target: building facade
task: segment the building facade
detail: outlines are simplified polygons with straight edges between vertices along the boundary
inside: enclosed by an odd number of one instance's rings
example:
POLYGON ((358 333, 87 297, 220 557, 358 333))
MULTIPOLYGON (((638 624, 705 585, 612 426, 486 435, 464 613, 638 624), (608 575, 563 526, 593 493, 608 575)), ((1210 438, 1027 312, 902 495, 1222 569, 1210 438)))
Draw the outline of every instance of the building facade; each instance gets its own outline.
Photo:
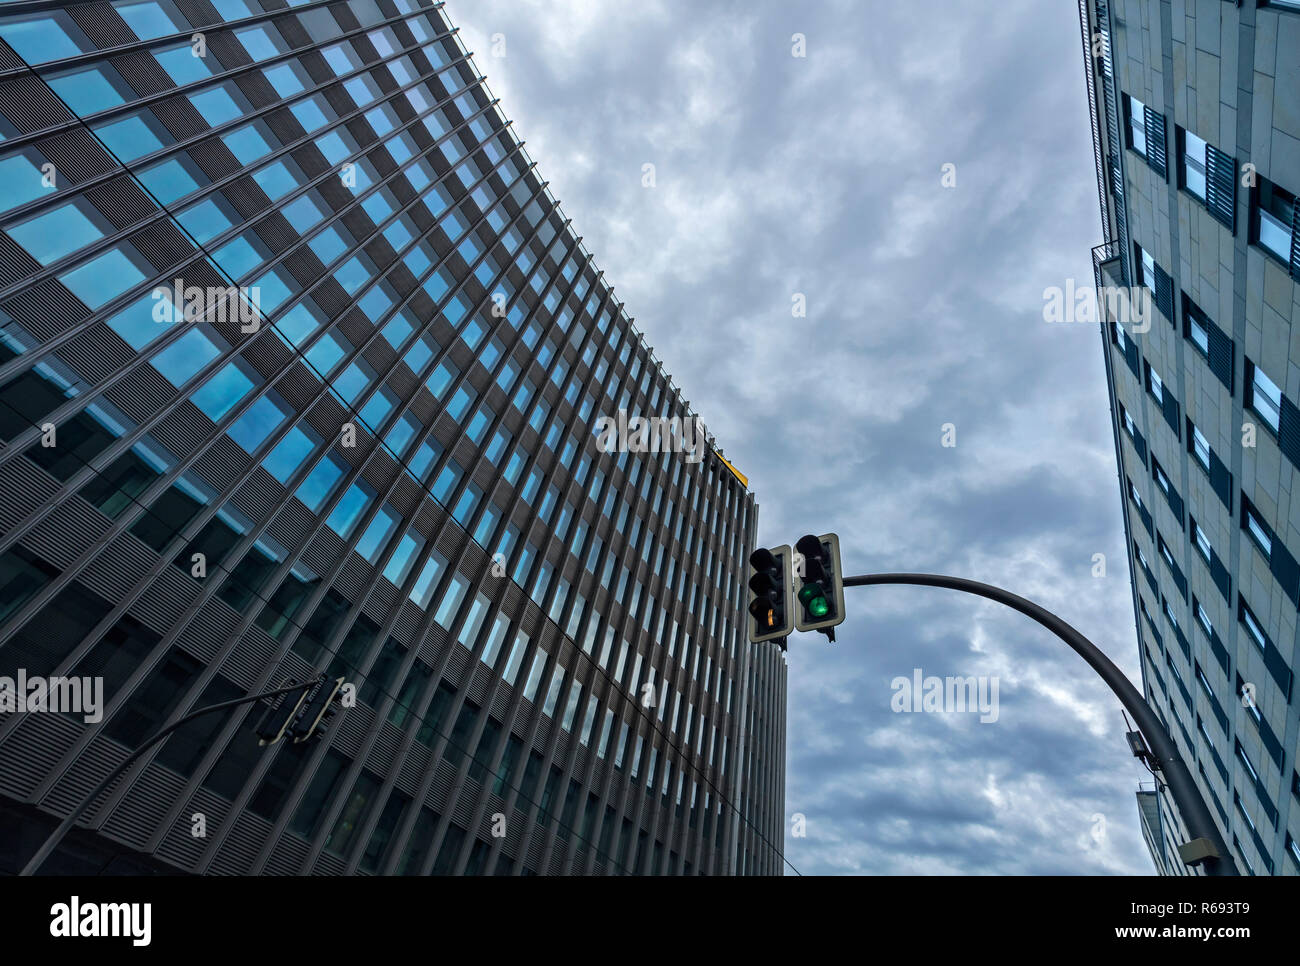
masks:
POLYGON ((45 704, 0 704, 0 871, 15 872, 62 817, 150 733, 202 707, 322 674, 346 680, 345 706, 322 738, 258 746, 257 705, 190 722, 134 764, 42 871, 179 871, 202 874, 780 874, 784 806, 785 663, 778 648, 744 643, 745 564, 756 530, 756 502, 688 408, 594 265, 439 6, 413 0, 178 0, 6 4, 0 14, 0 703, 7 679, 52 685, 45 704), (636 440, 602 448, 593 429, 620 412, 677 417, 678 430, 644 453, 636 440), (86 685, 78 708, 58 683, 86 685))
MULTIPOLYGON (((1300 3, 1273 0, 1079 0, 1104 242, 1093 254, 1102 326, 1145 696, 1162 718, 1190 767, 1243 874, 1300 874, 1300 786, 1296 758, 1300 721, 1294 686, 1300 583, 1300 209, 1300 3)), ((1163 789, 1139 791, 1139 809, 1158 872, 1195 874, 1177 855, 1186 832, 1163 789)))

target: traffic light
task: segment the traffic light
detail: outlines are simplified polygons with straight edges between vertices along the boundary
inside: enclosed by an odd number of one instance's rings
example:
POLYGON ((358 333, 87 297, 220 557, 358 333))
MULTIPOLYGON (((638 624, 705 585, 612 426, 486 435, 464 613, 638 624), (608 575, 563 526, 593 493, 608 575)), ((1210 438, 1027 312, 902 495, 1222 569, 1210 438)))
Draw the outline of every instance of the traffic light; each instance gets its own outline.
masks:
MULTIPOLYGON (((264 712, 255 729, 260 745, 272 745, 279 741, 297 718, 301 707, 310 692, 305 689, 281 695, 277 704, 270 705, 264 712)), ((280 687, 289 687, 294 683, 287 679, 280 687)))
POLYGON ((345 682, 345 678, 341 676, 333 680, 323 679, 316 688, 309 692, 296 720, 290 725, 289 732, 297 744, 325 733, 327 724, 337 711, 337 706, 340 701, 339 693, 345 682))
POLYGON ((795 549, 802 558, 802 567, 795 567, 795 592, 794 625, 798 631, 818 630, 826 634, 832 643, 835 639, 833 628, 845 619, 843 586, 838 537, 832 533, 819 536, 806 534, 796 542, 795 549))
POLYGON ((791 621, 793 610, 792 554, 788 544, 777 547, 756 549, 749 557, 752 572, 749 582, 751 594, 748 608, 750 616, 750 639, 753 644, 774 639, 785 649, 785 639, 792 630, 791 621))

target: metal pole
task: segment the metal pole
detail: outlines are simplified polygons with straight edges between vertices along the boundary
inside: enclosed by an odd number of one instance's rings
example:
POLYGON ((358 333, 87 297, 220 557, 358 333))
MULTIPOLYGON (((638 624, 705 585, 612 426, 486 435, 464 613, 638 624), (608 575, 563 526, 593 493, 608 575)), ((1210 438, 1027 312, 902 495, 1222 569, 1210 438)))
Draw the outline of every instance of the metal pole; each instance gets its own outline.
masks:
POLYGON ((1049 629, 1070 646, 1100 675, 1132 716, 1153 754, 1156 768, 1163 778, 1192 839, 1206 838, 1218 853, 1218 858, 1206 858, 1202 864, 1207 875, 1240 875, 1205 801, 1171 737, 1151 707, 1130 681, 1100 649, 1065 621, 1039 605, 1000 588, 968 579, 934 574, 892 573, 844 577, 845 587, 885 584, 899 584, 933 586, 957 590, 991 599, 1017 610, 1049 629))
POLYGON ((46 859, 61 842, 90 804, 101 794, 136 760, 146 751, 186 723, 204 715, 262 699, 305 689, 314 685, 318 678, 307 682, 243 697, 198 709, 159 731, 135 750, 77 805, 46 840, 19 874, 23 876, 33 876, 46 859))

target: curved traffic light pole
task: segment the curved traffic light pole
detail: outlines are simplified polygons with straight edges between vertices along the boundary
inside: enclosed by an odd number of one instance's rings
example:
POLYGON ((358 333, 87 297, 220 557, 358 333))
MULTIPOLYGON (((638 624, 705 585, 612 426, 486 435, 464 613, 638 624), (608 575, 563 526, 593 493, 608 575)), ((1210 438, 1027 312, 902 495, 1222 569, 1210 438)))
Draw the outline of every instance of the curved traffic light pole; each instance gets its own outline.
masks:
POLYGON ((198 709, 159 731, 137 748, 107 776, 79 803, 50 835, 22 870, 19 876, 33 876, 89 806, 134 762, 146 751, 185 724, 201 716, 267 698, 302 690, 313 686, 319 679, 314 678, 308 681, 215 704, 198 709))
POLYGON ((1151 707, 1130 681, 1100 649, 1064 620, 1037 604, 997 587, 967 579, 934 574, 892 573, 844 577, 845 587, 885 584, 899 584, 933 586, 957 590, 994 600, 1028 616, 1056 634, 1096 670, 1131 715, 1150 748, 1153 767, 1163 778, 1192 839, 1205 838, 1219 855, 1203 859, 1203 869, 1207 875, 1240 875, 1236 865, 1191 774, 1169 734, 1151 707))

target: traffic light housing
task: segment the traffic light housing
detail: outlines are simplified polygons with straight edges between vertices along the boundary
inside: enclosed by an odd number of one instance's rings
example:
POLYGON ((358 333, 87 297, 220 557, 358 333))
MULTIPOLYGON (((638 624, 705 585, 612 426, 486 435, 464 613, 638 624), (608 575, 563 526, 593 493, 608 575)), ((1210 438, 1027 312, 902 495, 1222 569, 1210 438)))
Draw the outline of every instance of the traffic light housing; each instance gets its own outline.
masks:
POLYGON ((325 733, 327 724, 337 711, 340 700, 340 692, 345 682, 345 678, 341 676, 334 679, 322 679, 318 686, 308 693, 295 721, 288 727, 295 743, 300 743, 325 733))
POLYGON ((799 631, 819 631, 826 634, 831 642, 835 640, 833 628, 845 619, 843 582, 838 536, 833 533, 819 535, 806 535, 797 540, 795 548, 803 566, 796 566, 794 574, 795 604, 793 609, 795 629, 799 631))
POLYGON ((788 544, 776 547, 756 549, 750 556, 751 575, 749 579, 750 599, 748 607, 750 638, 752 644, 775 639, 785 649, 785 638, 791 633, 794 608, 792 569, 793 555, 788 544))
MULTIPOLYGON (((303 690, 290 692, 280 696, 278 703, 273 704, 266 709, 256 725, 255 732, 261 746, 273 745, 281 739, 298 718, 300 709, 310 693, 304 686, 303 690)), ((287 679, 280 687, 289 687, 294 683, 287 679)))

